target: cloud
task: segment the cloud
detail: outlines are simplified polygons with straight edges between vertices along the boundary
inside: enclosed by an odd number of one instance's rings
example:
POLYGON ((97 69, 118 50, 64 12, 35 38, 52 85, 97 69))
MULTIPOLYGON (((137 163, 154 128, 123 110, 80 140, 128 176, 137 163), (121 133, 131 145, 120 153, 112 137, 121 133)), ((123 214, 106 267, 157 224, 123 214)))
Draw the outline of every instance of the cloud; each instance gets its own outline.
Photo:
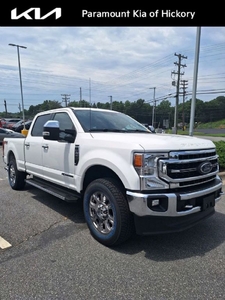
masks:
MULTIPOLYGON (((31 104, 35 105, 46 100, 61 100, 61 93, 71 93, 71 100, 77 100, 80 96, 80 89, 85 100, 89 100, 91 88, 92 101, 109 102, 108 96, 113 95, 113 100, 124 101, 135 101, 140 98, 150 102, 152 98, 150 87, 156 87, 156 94, 159 98, 175 92, 175 88, 172 83, 176 76, 171 75, 173 71, 177 71, 177 64, 178 58, 175 53, 188 57, 181 62, 187 65, 181 70, 185 74, 181 77, 188 80, 188 90, 192 90, 195 57, 196 27, 6 27, 0 29, 0 50, 1 60, 0 75, 2 79, 2 87, 0 93, 1 99, 7 99, 10 110, 16 110, 21 97, 20 96, 17 53, 15 47, 8 47, 9 42, 28 47, 20 50, 20 55, 24 95, 27 107, 31 104)), ((199 89, 216 89, 223 88, 225 60, 225 27, 202 27, 201 32, 201 47, 199 63, 199 89)), ((207 100, 214 97, 214 95, 207 94, 201 97, 207 100)))

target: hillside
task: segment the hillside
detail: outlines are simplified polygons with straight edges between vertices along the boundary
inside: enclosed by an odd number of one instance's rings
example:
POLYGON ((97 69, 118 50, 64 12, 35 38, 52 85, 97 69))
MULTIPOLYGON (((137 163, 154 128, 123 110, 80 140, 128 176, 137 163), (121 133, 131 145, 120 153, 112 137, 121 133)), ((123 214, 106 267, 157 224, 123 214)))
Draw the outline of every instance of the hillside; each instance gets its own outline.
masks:
POLYGON ((195 128, 198 129, 214 129, 212 128, 219 129, 225 129, 225 119, 224 119, 222 120, 221 120, 213 122, 203 123, 199 123, 197 127, 195 128))

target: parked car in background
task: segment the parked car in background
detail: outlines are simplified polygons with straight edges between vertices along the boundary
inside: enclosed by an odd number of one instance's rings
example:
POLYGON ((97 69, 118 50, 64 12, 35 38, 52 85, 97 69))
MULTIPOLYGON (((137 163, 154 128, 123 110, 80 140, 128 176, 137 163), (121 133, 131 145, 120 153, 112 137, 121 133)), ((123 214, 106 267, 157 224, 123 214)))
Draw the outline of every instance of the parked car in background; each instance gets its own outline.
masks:
POLYGON ((151 131, 149 132, 156 133, 154 126, 147 124, 141 124, 143 125, 151 131))
POLYGON ((20 133, 23 129, 25 126, 25 129, 29 130, 30 126, 32 122, 32 120, 27 120, 23 125, 23 122, 16 127, 14 127, 14 131, 17 132, 19 132, 20 133))
POLYGON ((23 137, 24 139, 24 135, 20 133, 12 131, 12 130, 5 128, 0 128, 0 144, 2 144, 4 138, 9 137, 17 138, 21 138, 23 137))
POLYGON ((164 134, 165 132, 165 130, 161 128, 156 128, 155 131, 156 133, 160 133, 164 134))
POLYGON ((16 128, 24 123, 24 120, 22 120, 18 121, 18 122, 13 124, 11 127, 11 128, 14 132, 16 128))
POLYGON ((6 122, 5 118, 1 118, 0 120, 1 122, 0 123, 0 127, 4 127, 3 126, 6 122))
POLYGON ((150 125, 147 126, 147 127, 152 133, 156 133, 154 126, 150 125))
POLYGON ((5 128, 11 129, 12 126, 16 123, 22 119, 19 118, 4 118, 3 124, 2 127, 5 128))

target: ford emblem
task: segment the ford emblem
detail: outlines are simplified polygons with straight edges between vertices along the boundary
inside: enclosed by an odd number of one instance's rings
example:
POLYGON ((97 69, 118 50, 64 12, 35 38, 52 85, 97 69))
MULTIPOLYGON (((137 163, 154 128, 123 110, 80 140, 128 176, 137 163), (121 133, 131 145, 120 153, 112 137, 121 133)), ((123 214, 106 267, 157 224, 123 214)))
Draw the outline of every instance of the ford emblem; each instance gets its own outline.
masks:
POLYGON ((198 168, 199 173, 202 174, 206 174, 210 173, 213 167, 212 163, 210 162, 204 162, 200 164, 198 168))

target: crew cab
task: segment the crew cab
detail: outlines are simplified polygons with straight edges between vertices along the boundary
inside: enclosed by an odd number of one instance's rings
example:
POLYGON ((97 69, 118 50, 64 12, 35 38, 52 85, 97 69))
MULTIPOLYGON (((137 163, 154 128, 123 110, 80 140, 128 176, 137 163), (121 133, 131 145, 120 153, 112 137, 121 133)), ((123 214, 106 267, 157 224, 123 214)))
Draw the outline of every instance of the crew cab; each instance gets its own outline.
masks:
POLYGON ((82 201, 85 220, 92 236, 103 245, 114 246, 126 241, 134 233, 142 235, 166 233, 185 230, 215 213, 215 204, 221 199, 222 191, 222 182, 218 174, 219 169, 218 158, 215 147, 212 141, 195 137, 164 134, 153 134, 146 127, 127 115, 111 110, 84 108, 67 107, 41 112, 35 116, 26 137, 16 138, 5 138, 3 142, 3 158, 8 175, 9 183, 12 189, 17 190, 24 189, 26 184, 32 185, 66 201, 82 201))

